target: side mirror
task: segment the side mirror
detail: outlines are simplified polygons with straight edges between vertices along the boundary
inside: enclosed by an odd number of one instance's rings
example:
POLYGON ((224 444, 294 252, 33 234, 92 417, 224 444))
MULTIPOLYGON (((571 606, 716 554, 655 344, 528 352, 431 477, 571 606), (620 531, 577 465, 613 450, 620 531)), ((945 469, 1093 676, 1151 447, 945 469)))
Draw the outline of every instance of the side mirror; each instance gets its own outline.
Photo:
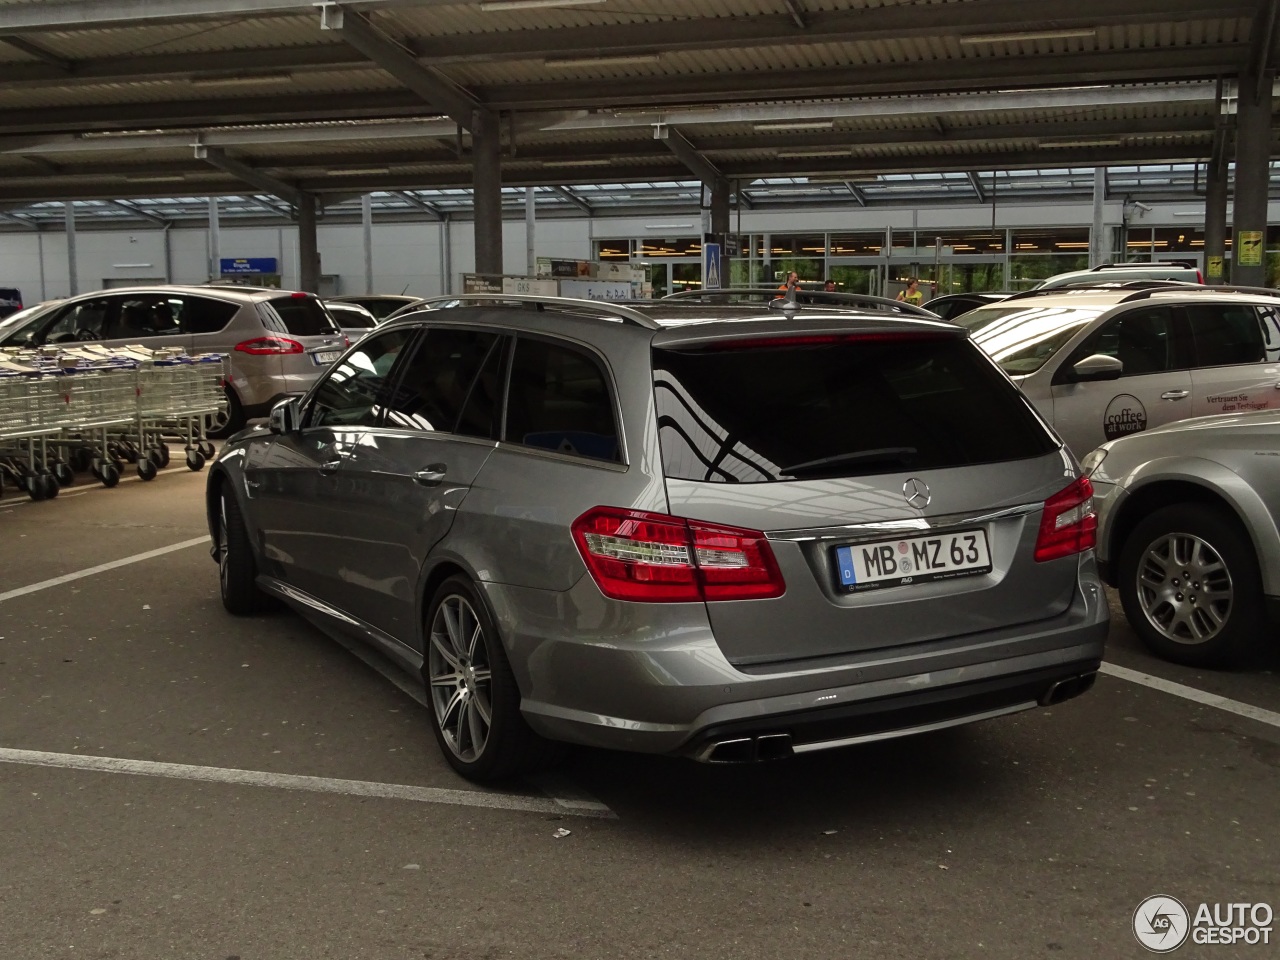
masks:
POLYGON ((1074 379, 1078 382, 1089 382, 1114 380, 1120 378, 1124 373, 1124 363, 1115 357, 1098 354, 1094 354, 1079 361, 1073 365, 1074 379))
POLYGON ((297 431, 301 424, 301 410, 300 401, 296 398, 286 398, 275 404, 270 411, 268 423, 270 431, 275 434, 289 434, 297 431))

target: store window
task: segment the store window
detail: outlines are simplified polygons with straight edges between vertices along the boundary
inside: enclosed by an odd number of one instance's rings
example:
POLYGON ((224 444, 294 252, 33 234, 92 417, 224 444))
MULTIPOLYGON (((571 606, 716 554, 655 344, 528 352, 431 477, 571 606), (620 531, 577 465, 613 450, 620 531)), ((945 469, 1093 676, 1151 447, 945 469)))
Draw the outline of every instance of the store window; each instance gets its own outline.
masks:
POLYGON ((930 255, 936 254, 939 241, 941 241, 941 256, 980 256, 1003 255, 1005 246, 1005 235, 1003 230, 941 233, 921 230, 918 237, 918 250, 930 255))
POLYGON ((620 260, 630 260, 632 241, 628 239, 620 240, 597 240, 595 246, 596 256, 599 261, 620 260))
POLYGON ((638 247, 635 254, 642 259, 671 259, 676 258, 701 259, 702 247, 702 239, 696 238, 668 238, 664 239, 646 238, 637 241, 638 247))
POLYGON ((883 252, 885 235, 883 231, 831 234, 828 248, 831 257, 879 257, 883 252))

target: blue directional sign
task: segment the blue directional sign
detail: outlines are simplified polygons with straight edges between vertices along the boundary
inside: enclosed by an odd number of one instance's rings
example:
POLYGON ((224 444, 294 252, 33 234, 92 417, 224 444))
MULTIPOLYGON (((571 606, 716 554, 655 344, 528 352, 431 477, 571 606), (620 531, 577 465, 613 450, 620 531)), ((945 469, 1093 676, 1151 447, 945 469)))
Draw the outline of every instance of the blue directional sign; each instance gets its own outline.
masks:
POLYGON ((222 275, 235 274, 274 274, 278 272, 278 258, 221 258, 220 263, 220 271, 222 275))

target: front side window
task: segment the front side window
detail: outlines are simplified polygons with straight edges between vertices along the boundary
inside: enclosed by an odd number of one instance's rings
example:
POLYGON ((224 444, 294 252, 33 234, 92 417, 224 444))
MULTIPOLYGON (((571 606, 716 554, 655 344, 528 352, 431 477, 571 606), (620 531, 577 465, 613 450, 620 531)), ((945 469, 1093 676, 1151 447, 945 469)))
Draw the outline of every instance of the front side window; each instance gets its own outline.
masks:
POLYGON ((336 363, 316 389, 311 401, 306 421, 309 427, 330 426, 371 426, 377 423, 380 414, 388 376, 396 359, 412 338, 415 331, 402 329, 370 337, 336 363))
POLYGON ((621 460, 618 430, 609 382, 599 362, 585 350, 565 344, 522 338, 517 342, 510 378, 504 439, 509 442, 594 459, 617 462, 621 460))
POLYGON ((103 297, 75 303, 64 308, 44 330, 35 332, 32 342, 36 344, 47 344, 101 340, 106 338, 115 304, 111 298, 103 297))
POLYGON ((429 330, 405 365, 389 399, 385 426, 436 432, 445 432, 496 439, 496 416, 501 393, 502 338, 491 332, 446 328, 434 328, 429 330))
POLYGON ((1266 349, 1257 311, 1248 304, 1191 304, 1184 308, 1189 322, 1194 348, 1194 366, 1209 367, 1263 362, 1266 358, 1266 349))
POLYGON ((1089 356, 1100 355, 1115 357, 1124 364, 1123 377, 1136 376, 1168 372, 1189 367, 1184 344, 1171 308, 1158 307, 1127 312, 1110 320, 1088 337, 1082 345, 1076 349, 1062 369, 1068 370, 1076 363, 1089 356))

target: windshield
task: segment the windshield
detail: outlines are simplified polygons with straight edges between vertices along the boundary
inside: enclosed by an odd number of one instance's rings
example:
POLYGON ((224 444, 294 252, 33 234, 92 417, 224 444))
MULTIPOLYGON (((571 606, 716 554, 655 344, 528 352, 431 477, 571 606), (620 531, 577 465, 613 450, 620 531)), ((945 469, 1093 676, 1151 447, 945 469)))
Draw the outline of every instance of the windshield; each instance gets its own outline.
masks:
POLYGON ((45 303, 34 305, 18 311, 0 320, 0 339, 22 326, 33 317, 52 309, 57 303, 45 303))
POLYGON ((1038 370, 1082 329, 1104 313, 1107 306, 1033 307, 1024 304, 1017 306, 998 306, 978 309, 956 319, 955 323, 970 330, 976 343, 981 347, 1011 376, 1028 375, 1038 370))

